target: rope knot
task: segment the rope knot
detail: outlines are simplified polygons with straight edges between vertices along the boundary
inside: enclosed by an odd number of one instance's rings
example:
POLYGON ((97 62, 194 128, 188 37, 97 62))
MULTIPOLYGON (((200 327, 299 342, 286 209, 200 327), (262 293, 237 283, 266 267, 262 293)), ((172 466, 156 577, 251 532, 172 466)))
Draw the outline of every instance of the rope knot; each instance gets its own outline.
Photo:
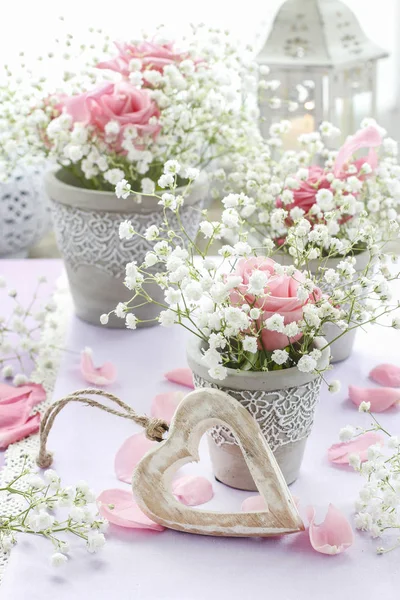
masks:
POLYGON ((52 465, 53 461, 53 455, 51 452, 45 451, 44 452, 40 452, 37 458, 36 462, 39 467, 43 469, 47 469, 52 465))
POLYGON ((145 433, 147 438, 153 441, 162 442, 164 434, 168 431, 169 427, 167 423, 163 420, 154 418, 149 421, 145 428, 145 433))

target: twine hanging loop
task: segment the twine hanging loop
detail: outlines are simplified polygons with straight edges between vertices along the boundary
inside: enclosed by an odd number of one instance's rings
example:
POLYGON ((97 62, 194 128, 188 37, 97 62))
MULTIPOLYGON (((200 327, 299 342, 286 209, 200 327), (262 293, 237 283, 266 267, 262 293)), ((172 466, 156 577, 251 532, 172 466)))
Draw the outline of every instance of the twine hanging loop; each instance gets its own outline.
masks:
POLYGON ((47 439, 56 417, 63 408, 70 403, 75 402, 84 404, 132 421, 144 428, 146 436, 149 440, 159 442, 163 441, 164 435, 169 429, 168 423, 161 419, 155 418, 151 418, 145 415, 139 415, 128 405, 111 393, 96 389, 83 389, 75 392, 55 402, 47 409, 42 418, 40 430, 40 444, 39 453, 37 459, 37 465, 41 468, 49 468, 53 461, 53 454, 47 450, 47 439), (87 396, 97 396, 115 403, 119 408, 114 408, 87 396))

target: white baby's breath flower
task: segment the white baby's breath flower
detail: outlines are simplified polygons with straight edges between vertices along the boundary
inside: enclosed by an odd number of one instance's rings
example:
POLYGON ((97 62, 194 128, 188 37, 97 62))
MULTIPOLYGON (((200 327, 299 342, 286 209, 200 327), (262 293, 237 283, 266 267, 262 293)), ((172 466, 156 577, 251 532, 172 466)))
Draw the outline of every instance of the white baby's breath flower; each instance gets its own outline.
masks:
POLYGON ((56 552, 51 556, 50 561, 52 566, 57 568, 62 566, 68 561, 68 557, 64 554, 59 552, 56 552))
POLYGON ((339 433, 339 438, 341 442, 345 442, 350 441, 354 437, 356 433, 355 428, 349 425, 340 430, 339 433))
POLYGON ((187 168, 184 173, 184 177, 192 181, 196 180, 198 177, 200 173, 199 169, 195 168, 187 168))
POLYGON ((329 391, 329 392, 334 394, 339 392, 341 388, 341 385, 339 380, 335 380, 330 382, 328 387, 329 391))
POLYGON ((144 195, 145 194, 150 195, 154 193, 155 191, 155 182, 150 179, 146 177, 142 179, 141 184, 141 189, 144 195))
POLYGON ((104 325, 108 324, 109 319, 109 315, 105 313, 100 316, 100 322, 103 326, 104 325))
POLYGON ((145 233, 145 237, 148 241, 152 241, 156 239, 159 235, 159 230, 157 226, 156 225, 152 225, 148 227, 145 233))
POLYGON ((278 365, 282 365, 286 363, 289 357, 289 353, 285 350, 275 350, 272 354, 271 359, 278 365))
POLYGON ((117 186, 119 185, 124 176, 124 172, 120 169, 116 168, 108 170, 104 174, 104 179, 110 183, 111 184, 117 186))
POLYGON ((132 238, 134 234, 134 230, 131 221, 126 220, 119 224, 119 236, 121 240, 125 239, 128 240, 132 238))
POLYGON ((125 199, 128 198, 131 193, 131 187, 127 180, 126 179, 122 179, 116 183, 115 191, 117 198, 121 198, 125 199))
POLYGON ((28 384, 28 379, 26 375, 22 374, 18 374, 14 376, 13 380, 13 384, 18 387, 26 384, 27 382, 28 384))
POLYGON ((131 329, 136 329, 138 320, 137 319, 134 314, 130 313, 128 313, 125 318, 125 322, 126 328, 131 329))
POLYGON ((257 338, 249 336, 245 336, 243 339, 243 350, 247 352, 254 353, 256 353, 258 350, 257 342, 257 338))
POLYGON ((88 552, 93 553, 95 553, 104 546, 106 540, 104 534, 97 531, 91 531, 88 533, 87 544, 87 548, 88 552))
POLYGON ((12 378, 14 374, 14 370, 12 366, 13 365, 7 365, 3 367, 2 372, 2 376, 4 379, 8 379, 12 378))
POLYGON ((302 372, 308 373, 314 371, 317 365, 317 363, 315 359, 309 355, 305 355, 300 358, 300 359, 297 364, 297 368, 302 372))
POLYGON ((164 173, 167 174, 171 174, 176 175, 174 174, 179 174, 181 167, 180 163, 176 160, 169 160, 165 163, 164 168, 164 173))
POLYGON ((161 312, 158 318, 158 319, 162 327, 169 327, 173 325, 174 325, 176 316, 174 312, 168 309, 161 312))
POLYGON ((285 326, 284 322, 284 318, 281 314, 276 313, 264 321, 264 324, 266 328, 270 331, 275 331, 281 333, 285 332, 284 331, 285 326))
POLYGON ((371 403, 369 402, 362 401, 359 406, 358 410, 360 411, 358 412, 369 412, 371 407, 371 403))

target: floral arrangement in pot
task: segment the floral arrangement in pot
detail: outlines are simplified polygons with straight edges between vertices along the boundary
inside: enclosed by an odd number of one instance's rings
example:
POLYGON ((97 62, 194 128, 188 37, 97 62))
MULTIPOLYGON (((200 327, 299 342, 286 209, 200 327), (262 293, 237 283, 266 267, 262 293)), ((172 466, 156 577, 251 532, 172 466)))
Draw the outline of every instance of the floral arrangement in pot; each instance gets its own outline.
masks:
MULTIPOLYGON (((337 305, 336 298, 320 291, 321 276, 307 268, 300 270, 293 265, 281 265, 270 257, 275 242, 266 239, 263 248, 254 251, 247 241, 247 224, 241 213, 249 214, 255 207, 255 200, 245 194, 229 194, 223 201, 225 207, 220 221, 210 221, 205 210, 200 229, 206 241, 206 249, 202 252, 184 228, 173 232, 170 226, 170 218, 178 218, 185 198, 177 192, 180 164, 175 161, 175 175, 158 197, 164 213, 162 227, 151 226, 144 236, 153 243, 142 264, 131 262, 126 265, 125 285, 132 293, 132 301, 119 303, 113 312, 133 330, 140 321, 133 307, 138 302, 145 305, 156 303, 162 310, 157 319, 163 326, 181 325, 192 333, 188 347, 188 359, 197 387, 216 387, 227 391, 251 412, 275 454, 286 480, 291 483, 298 475, 306 440, 310 433, 323 374, 329 365, 330 345, 321 335, 328 323, 339 327, 343 336, 348 327, 346 309, 337 305), (235 235, 237 240, 233 245, 223 245, 216 256, 210 256, 209 249, 214 240, 235 235), (162 301, 149 295, 147 285, 155 281, 165 293, 162 301), (148 266, 159 266, 156 274, 148 273, 148 266)), ((351 301, 354 323, 353 328, 383 319, 397 307, 383 290, 390 276, 384 263, 368 245, 375 271, 375 283, 365 306, 365 288, 359 283, 346 292, 346 300, 351 301)), ((232 433, 222 425, 213 429, 210 444, 216 477, 227 484, 244 489, 253 489, 253 482, 232 433)), ((126 221, 120 224, 120 237, 132 239, 139 235, 132 222, 126 221)), ((351 271, 353 258, 346 258, 333 271, 346 278, 351 271)), ((118 193, 128 196, 135 193, 124 179, 117 187, 118 193)), ((107 323, 109 315, 103 314, 100 321, 107 323)), ((338 384, 334 382, 329 385, 332 392, 338 384)))
MULTIPOLYGON (((77 76, 67 72, 58 88, 49 90, 43 81, 36 82, 27 101, 25 84, 21 90, 11 77, 10 100, 14 108, 5 120, 4 135, 21 141, 18 152, 52 159, 60 169, 47 175, 47 188, 52 201, 53 216, 59 245, 64 257, 78 316, 96 324, 100 314, 114 305, 123 292, 123 265, 130 260, 142 261, 149 244, 143 235, 149 225, 161 223, 162 213, 153 194, 175 174, 162 171, 169 157, 177 157, 182 165, 179 175, 179 188, 196 181, 180 213, 182 223, 192 236, 196 233, 201 214, 200 210, 208 194, 206 174, 197 180, 198 169, 212 168, 218 157, 241 155, 254 140, 260 141, 254 110, 247 101, 250 72, 253 68, 246 52, 242 53, 227 35, 201 28, 193 28, 193 36, 181 44, 160 39, 161 34, 137 41, 116 44, 117 54, 110 57, 107 43, 101 60, 80 64, 81 69, 77 76), (133 220, 143 237, 133 240, 118 240, 118 223, 125 218, 133 220), (114 186, 123 178, 128 179, 138 195, 134 201, 114 196, 114 186)), ((153 309, 141 323, 152 323, 153 309)), ((119 320, 110 320, 113 326, 118 326, 119 320)), ((174 230, 179 223, 170 222, 174 230)))
MULTIPOLYGON (((367 281, 374 279, 374 261, 371 262, 371 248, 375 254, 386 250, 390 242, 399 237, 400 167, 397 161, 398 148, 395 140, 385 137, 385 132, 370 120, 365 120, 362 128, 337 151, 328 150, 323 140, 338 134, 338 130, 328 123, 322 123, 319 132, 299 136, 302 151, 283 151, 278 159, 265 154, 249 168, 245 160, 235 175, 235 184, 244 186, 254 199, 255 209, 250 215, 244 215, 250 230, 249 241, 255 248, 262 245, 265 238, 272 239, 277 250, 275 258, 283 264, 294 264, 299 267, 305 266, 313 273, 323 275, 320 286, 323 291, 337 296, 337 303, 351 302, 346 297, 346 288, 337 288, 345 282, 338 268, 344 257, 351 258, 351 277, 347 277, 347 289, 356 284, 355 278, 367 289, 367 281), (359 157, 360 151, 368 154, 359 157)), ((332 361, 343 360, 349 356, 354 340, 355 328, 348 335, 340 338, 332 348, 332 361)), ((280 137, 288 130, 289 122, 271 125, 270 131, 271 137, 267 143, 278 151, 282 142, 280 137)), ((338 329, 330 324, 324 332, 329 341, 338 336, 338 329)), ((350 326, 354 322, 351 305, 347 305, 350 326)))

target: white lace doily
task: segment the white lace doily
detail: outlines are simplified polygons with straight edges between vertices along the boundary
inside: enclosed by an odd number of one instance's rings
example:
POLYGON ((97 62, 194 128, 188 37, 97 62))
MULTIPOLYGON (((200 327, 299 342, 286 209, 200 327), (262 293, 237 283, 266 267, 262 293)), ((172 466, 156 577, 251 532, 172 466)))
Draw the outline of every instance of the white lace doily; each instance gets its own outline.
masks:
MULTIPOLYGON (((42 329, 39 344, 39 352, 34 371, 31 376, 31 381, 42 384, 46 391, 47 400, 35 407, 34 412, 43 412, 52 403, 52 395, 62 354, 62 348, 65 338, 66 330, 72 310, 72 300, 69 292, 67 280, 65 275, 60 277, 52 299, 55 305, 55 311, 48 314, 42 329)), ((35 434, 9 446, 5 454, 5 463, 0 473, 0 488, 14 476, 20 474, 24 459, 29 466, 34 466, 39 447, 39 435, 35 434)), ((2 492, 0 496, 0 515, 12 514, 18 507, 18 501, 2 492)), ((0 552, 0 584, 10 555, 11 554, 0 552)))

